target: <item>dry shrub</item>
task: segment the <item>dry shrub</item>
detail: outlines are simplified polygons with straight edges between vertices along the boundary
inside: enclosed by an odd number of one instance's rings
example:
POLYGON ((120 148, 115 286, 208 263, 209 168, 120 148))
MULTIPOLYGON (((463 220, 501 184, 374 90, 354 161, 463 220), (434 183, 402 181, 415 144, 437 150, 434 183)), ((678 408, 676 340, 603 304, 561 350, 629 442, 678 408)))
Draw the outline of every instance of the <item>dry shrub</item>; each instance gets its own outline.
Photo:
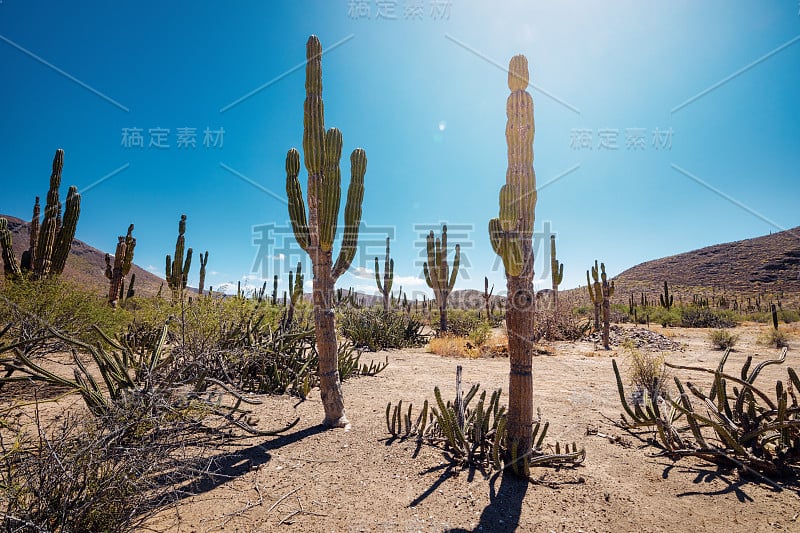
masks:
POLYGON ((480 356, 480 350, 473 345, 467 337, 451 336, 446 336, 438 337, 430 339, 429 348, 430 352, 438 355, 454 357, 459 357, 476 358, 480 356))
POLYGON ((724 349, 733 348, 739 339, 739 334, 734 334, 724 329, 718 329, 709 332, 709 340, 717 349, 724 349))
POLYGON ((630 381, 634 389, 633 394, 634 402, 641 403, 646 398, 652 399, 668 398, 667 384, 669 379, 669 375, 665 363, 664 355, 650 352, 642 352, 636 349, 631 343, 626 341, 623 347, 629 366, 628 372, 630 381))
POLYGON ((783 328, 777 329, 770 327, 768 331, 763 334, 759 337, 759 342, 768 346, 774 346, 777 348, 781 348, 788 347, 789 336, 783 328))

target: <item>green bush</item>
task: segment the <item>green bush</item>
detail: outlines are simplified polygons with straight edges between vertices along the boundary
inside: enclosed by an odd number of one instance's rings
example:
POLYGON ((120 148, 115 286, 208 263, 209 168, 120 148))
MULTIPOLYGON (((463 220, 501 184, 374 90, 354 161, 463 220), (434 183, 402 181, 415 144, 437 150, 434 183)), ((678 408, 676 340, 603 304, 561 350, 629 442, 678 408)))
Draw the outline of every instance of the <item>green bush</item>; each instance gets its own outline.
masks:
MULTIPOLYGON (((447 333, 451 335, 462 337, 468 337, 484 323, 485 319, 481 317, 479 312, 474 310, 450 309, 447 314, 447 333)), ((432 313, 432 328, 439 334, 441 334, 438 313, 432 313)))
MULTIPOLYGON (((23 279, 15 282, 6 281, 0 289, 0 325, 13 324, 9 336, 18 340, 27 341, 44 336, 52 326, 67 335, 89 343, 101 340, 92 326, 96 325, 106 332, 117 334, 122 332, 131 315, 124 309, 112 309, 104 298, 94 292, 85 290, 72 283, 57 279, 32 281, 23 279)), ((43 354, 64 350, 63 343, 57 339, 50 338, 29 344, 28 349, 33 353, 43 354)))
POLYGON ((387 312, 381 309, 370 308, 362 309, 347 309, 342 312, 338 320, 338 324, 341 334, 359 348, 363 348, 373 351, 423 346, 427 341, 427 336, 423 335, 423 324, 415 319, 405 314, 392 311, 387 312))
POLYGON ((733 348, 740 336, 732 333, 725 329, 716 329, 709 332, 709 339, 714 346, 719 349, 724 349, 733 348))
POLYGON ((700 328, 728 328, 737 326, 733 313, 729 311, 718 311, 707 308, 691 307, 684 307, 681 312, 681 324, 683 327, 700 328))

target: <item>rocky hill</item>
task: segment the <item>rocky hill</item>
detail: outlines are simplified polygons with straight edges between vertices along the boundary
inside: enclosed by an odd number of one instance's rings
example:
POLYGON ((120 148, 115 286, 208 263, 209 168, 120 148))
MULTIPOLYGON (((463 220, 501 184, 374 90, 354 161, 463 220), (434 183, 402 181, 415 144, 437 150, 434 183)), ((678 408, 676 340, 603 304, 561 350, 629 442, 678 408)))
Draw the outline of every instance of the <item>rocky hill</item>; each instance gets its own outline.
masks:
MULTIPOLYGON (((71 251, 64 270, 63 278, 89 288, 95 288, 104 295, 108 290, 109 285, 105 273, 105 252, 95 248, 77 239, 73 239, 71 251)), ((18 218, 5 215, 0 215, 6 218, 13 237, 13 247, 18 260, 29 246, 29 223, 18 218)), ((136 265, 132 265, 131 272, 136 274, 135 290, 137 295, 152 296, 156 294, 161 284, 165 280, 136 265)))

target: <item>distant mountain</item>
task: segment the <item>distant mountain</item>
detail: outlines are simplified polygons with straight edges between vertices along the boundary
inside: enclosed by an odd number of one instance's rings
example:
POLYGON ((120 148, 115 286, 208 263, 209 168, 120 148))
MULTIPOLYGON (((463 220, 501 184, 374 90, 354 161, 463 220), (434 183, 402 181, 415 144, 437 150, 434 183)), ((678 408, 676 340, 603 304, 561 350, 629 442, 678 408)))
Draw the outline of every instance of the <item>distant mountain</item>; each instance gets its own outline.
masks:
MULTIPOLYGON (((88 288, 97 289, 101 294, 106 294, 109 288, 109 283, 105 275, 105 253, 77 239, 73 239, 71 249, 62 277, 88 288)), ((8 226, 12 234, 13 246, 18 261, 21 257, 23 252, 29 248, 29 223, 15 217, 0 214, 8 220, 8 226)), ((131 269, 131 273, 137 274, 134 288, 137 295, 146 296, 154 296, 164 280, 134 264, 131 269)), ((117 242, 112 241, 115 248, 117 242)), ((114 253, 113 249, 108 253, 114 253)))
POLYGON ((745 297, 763 295, 769 298, 781 297, 782 301, 797 303, 800 299, 800 227, 760 237, 711 246, 688 252, 642 263, 623 272, 616 277, 616 301, 627 299, 631 292, 661 292, 664 280, 683 298, 691 301, 693 293, 708 296, 712 294, 740 295, 745 297))

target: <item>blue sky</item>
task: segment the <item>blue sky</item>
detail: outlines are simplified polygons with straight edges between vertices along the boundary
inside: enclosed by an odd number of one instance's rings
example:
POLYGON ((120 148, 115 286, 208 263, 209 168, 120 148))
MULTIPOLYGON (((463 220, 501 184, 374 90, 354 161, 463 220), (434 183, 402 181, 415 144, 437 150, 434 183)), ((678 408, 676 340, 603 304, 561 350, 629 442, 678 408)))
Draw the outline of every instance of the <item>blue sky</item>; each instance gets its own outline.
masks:
MULTIPOLYGON (((286 229, 284 158, 289 147, 301 148, 305 41, 314 32, 322 41, 326 126, 342 129, 344 139, 343 176, 349 177, 349 151, 363 146, 368 158, 362 219, 367 227, 352 269, 337 286, 374 290, 373 257, 382 257, 386 232, 391 233, 396 282, 409 292, 428 290, 421 277, 425 232, 447 221, 451 244, 462 244, 462 271, 455 288, 482 288, 485 274, 498 287, 504 286, 502 266, 490 248, 486 226, 498 210, 497 198, 506 171, 505 106, 508 90, 504 68, 514 53, 528 56, 536 118, 535 167, 539 188, 535 229, 543 233, 546 222, 558 236, 558 257, 566 264, 563 289, 579 285, 596 257, 614 274, 646 260, 800 225, 800 98, 800 6, 797 1, 547 2, 384 1, 188 2, 49 2, 2 0, 0 7, 0 64, 5 75, 0 88, 0 181, 4 186, 0 212, 29 219, 34 195, 45 195, 53 150, 65 149, 64 189, 73 183, 84 192, 77 237, 108 252, 130 223, 136 224, 136 263, 163 276, 164 255, 173 251, 180 214, 188 215, 187 245, 209 253, 208 285, 245 281, 254 286, 278 273, 285 288, 288 269, 305 258, 286 229), (140 129, 144 147, 126 146, 125 129, 140 129)), ((544 248, 538 249, 536 286, 549 287, 544 248)), ((196 260, 189 283, 196 284, 199 264, 196 260)))

